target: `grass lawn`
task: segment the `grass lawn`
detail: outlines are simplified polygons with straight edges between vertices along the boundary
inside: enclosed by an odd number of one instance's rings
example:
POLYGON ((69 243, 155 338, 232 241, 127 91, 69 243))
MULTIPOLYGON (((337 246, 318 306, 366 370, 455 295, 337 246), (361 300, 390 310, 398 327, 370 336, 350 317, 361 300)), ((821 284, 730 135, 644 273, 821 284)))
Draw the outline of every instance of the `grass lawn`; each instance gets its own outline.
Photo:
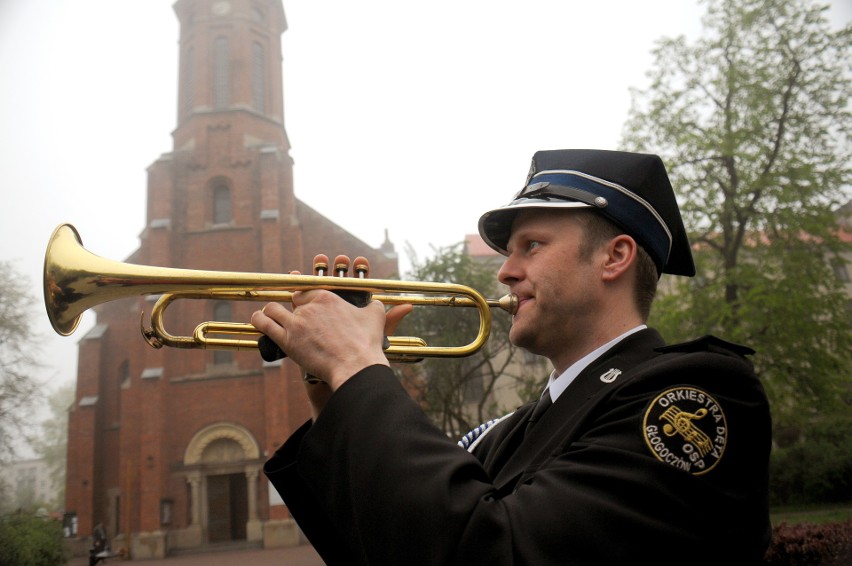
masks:
POLYGON ((839 522, 852 521, 852 503, 844 505, 834 505, 787 507, 775 508, 770 510, 771 525, 775 526, 785 523, 789 525, 807 523, 811 524, 834 523, 839 522))

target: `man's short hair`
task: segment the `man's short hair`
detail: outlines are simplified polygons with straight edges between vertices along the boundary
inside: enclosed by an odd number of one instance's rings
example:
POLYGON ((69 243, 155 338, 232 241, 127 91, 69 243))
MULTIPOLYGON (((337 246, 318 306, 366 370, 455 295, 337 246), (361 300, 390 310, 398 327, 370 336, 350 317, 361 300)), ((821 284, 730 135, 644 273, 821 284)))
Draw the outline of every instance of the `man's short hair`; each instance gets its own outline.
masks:
MULTIPOLYGON (((584 227, 584 235, 583 240, 580 244, 580 258, 587 262, 595 250, 617 236, 625 233, 625 231, 601 215, 593 211, 580 209, 573 211, 584 227)), ((635 304, 644 322, 648 319, 657 288, 658 276, 656 265, 651 257, 642 246, 637 244, 636 271, 634 290, 635 304)))

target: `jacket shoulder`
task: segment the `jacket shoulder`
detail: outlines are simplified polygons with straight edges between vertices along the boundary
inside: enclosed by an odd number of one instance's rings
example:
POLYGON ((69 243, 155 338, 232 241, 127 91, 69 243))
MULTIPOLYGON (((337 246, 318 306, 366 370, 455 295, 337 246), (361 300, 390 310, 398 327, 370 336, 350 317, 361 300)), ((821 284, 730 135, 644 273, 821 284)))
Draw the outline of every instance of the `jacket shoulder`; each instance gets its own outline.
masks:
POLYGON ((731 342, 726 341, 713 335, 707 335, 691 341, 656 348, 656 351, 662 353, 685 353, 708 352, 742 357, 755 354, 755 350, 749 347, 731 342))

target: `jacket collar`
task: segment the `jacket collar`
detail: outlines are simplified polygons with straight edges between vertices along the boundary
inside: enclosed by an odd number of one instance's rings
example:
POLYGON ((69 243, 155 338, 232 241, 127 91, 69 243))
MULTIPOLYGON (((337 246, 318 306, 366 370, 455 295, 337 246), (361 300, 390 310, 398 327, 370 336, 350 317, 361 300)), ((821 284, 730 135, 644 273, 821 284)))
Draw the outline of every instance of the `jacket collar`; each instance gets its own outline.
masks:
POLYGON ((498 464, 505 461, 494 477, 495 486, 499 489, 515 482, 523 472, 539 465, 555 450, 575 440, 578 428, 586 411, 584 407, 592 398, 630 378, 631 368, 659 354, 654 350, 666 344, 656 329, 644 329, 627 337, 588 365, 549 409, 543 415, 537 424, 523 436, 527 419, 531 413, 534 403, 523 406, 517 411, 518 417, 512 429, 497 447, 493 458, 486 459, 486 463, 498 464), (621 370, 613 380, 611 370, 621 370))

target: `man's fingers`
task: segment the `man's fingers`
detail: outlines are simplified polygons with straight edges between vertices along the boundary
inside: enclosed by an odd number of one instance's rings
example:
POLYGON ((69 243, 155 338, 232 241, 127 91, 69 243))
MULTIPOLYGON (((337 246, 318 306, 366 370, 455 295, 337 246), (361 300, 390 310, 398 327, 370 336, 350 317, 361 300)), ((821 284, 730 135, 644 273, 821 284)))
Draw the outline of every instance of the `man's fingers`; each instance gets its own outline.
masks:
POLYGON ((282 340, 286 339, 286 330, 281 323, 286 320, 286 317, 292 315, 289 311, 281 305, 277 303, 268 303, 263 309, 252 314, 251 321, 252 325, 262 333, 266 335, 274 341, 280 344, 282 340))
POLYGON ((271 319, 277 323, 285 322, 287 317, 291 316, 290 311, 281 304, 276 302, 267 303, 260 312, 266 317, 271 319))
POLYGON ((406 316, 413 310, 413 305, 409 304, 402 304, 394 306, 386 312, 385 333, 388 337, 394 334, 398 325, 402 320, 406 316))

